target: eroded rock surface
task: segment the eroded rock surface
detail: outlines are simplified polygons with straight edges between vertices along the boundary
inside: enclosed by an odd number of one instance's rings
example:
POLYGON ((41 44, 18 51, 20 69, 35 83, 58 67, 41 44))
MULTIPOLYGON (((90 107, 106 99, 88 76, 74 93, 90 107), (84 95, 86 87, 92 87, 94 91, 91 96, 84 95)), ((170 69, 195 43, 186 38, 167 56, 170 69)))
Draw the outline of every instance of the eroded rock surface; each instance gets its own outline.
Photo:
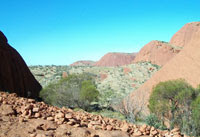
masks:
POLYGON ((150 42, 144 46, 136 56, 133 62, 135 63, 139 62, 143 62, 148 61, 154 64, 161 66, 165 65, 169 60, 170 60, 177 54, 181 51, 181 48, 174 46, 169 43, 160 41, 152 41, 150 42))
POLYGON ((178 32, 174 34, 170 41, 171 44, 176 46, 183 47, 187 45, 188 45, 188 44, 193 38, 196 34, 196 33, 200 28, 200 22, 190 22, 192 23, 188 23, 183 26, 178 32))

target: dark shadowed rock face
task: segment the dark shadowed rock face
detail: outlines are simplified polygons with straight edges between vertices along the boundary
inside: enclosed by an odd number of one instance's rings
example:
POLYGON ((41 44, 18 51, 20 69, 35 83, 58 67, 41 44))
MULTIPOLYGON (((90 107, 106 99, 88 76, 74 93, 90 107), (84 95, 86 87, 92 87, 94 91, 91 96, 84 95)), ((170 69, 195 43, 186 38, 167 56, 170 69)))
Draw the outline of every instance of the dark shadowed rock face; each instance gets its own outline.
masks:
POLYGON ((41 86, 36 80, 30 71, 23 59, 18 52, 7 43, 7 39, 4 34, 0 31, 0 90, 6 91, 13 92, 17 93, 19 96, 35 98, 37 98, 42 87, 41 86))

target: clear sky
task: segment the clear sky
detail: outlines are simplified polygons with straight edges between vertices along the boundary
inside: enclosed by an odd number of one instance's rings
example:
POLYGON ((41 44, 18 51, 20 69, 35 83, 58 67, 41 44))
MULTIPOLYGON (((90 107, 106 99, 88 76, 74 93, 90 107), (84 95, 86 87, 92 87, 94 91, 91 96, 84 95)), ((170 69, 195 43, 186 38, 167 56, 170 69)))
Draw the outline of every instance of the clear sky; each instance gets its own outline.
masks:
POLYGON ((177 31, 185 24, 189 22, 200 21, 200 0, 0 0, 0 28, 6 35, 10 44, 20 53, 28 65, 49 65, 53 64, 58 65, 67 65, 78 60, 99 60, 102 56, 108 52, 137 52, 146 44, 152 40, 158 40, 169 41, 172 35, 177 31))

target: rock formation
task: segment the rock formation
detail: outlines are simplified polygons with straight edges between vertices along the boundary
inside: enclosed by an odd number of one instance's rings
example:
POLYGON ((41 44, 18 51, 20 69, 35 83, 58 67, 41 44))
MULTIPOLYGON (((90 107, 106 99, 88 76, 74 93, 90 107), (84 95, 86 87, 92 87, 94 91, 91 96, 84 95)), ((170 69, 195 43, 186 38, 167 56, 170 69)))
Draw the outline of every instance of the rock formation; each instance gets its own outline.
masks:
POLYGON ((95 115, 85 112, 74 112, 73 110, 69 109, 63 107, 62 109, 57 107, 49 106, 42 102, 37 102, 33 99, 21 98, 17 97, 16 94, 8 94, 4 92, 0 92, 0 136, 3 137, 47 137, 45 136, 54 137, 132 137, 141 136, 146 137, 150 136, 155 137, 159 136, 164 137, 164 136, 175 137, 180 137, 182 136, 179 129, 176 128, 169 132, 168 130, 162 131, 150 126, 144 125, 136 125, 129 123, 125 121, 120 121, 116 119, 107 118, 100 115, 95 115))
POLYGON ((193 37, 200 26, 200 22, 193 22, 185 25, 176 33, 174 34, 169 43, 160 41, 152 41, 144 46, 136 56, 133 62, 135 63, 138 62, 144 61, 148 61, 154 64, 156 64, 160 66, 162 66, 164 65, 178 53, 179 53, 184 46, 188 45, 188 44, 193 37))
POLYGON ((108 53, 102 57, 99 61, 94 64, 96 66, 110 67, 119 66, 130 64, 131 64, 133 59, 135 58, 136 54, 137 53, 108 53))
POLYGON ((72 66, 93 66, 95 62, 94 61, 86 60, 80 60, 82 61, 77 61, 69 65, 72 66))
MULTIPOLYGON (((186 30, 192 28, 192 32, 192 37, 186 39, 185 41, 187 41, 184 46, 184 47, 181 52, 174 57, 157 72, 145 83, 137 90, 131 93, 129 102, 130 101, 131 101, 133 106, 137 106, 138 109, 143 108, 143 113, 148 113, 148 108, 147 108, 149 97, 151 93, 153 86, 154 86, 160 82, 170 80, 182 78, 184 79, 193 86, 196 87, 199 83, 200 85, 200 70, 199 72, 200 64, 200 25, 198 25, 200 22, 199 23, 195 22, 196 23, 190 23, 185 25, 179 32, 182 32, 184 29, 184 32, 191 32, 191 30, 186 30), (194 31, 193 28, 194 24, 196 26, 194 31)), ((184 41, 184 40, 185 39, 181 40, 184 41)))
POLYGON ((197 35, 196 34, 196 32, 200 27, 200 22, 191 22, 193 23, 188 23, 186 24, 176 33, 174 35, 171 39, 170 42, 171 44, 176 46, 183 47, 189 43, 192 38, 193 40, 193 36, 197 35))
POLYGON ((23 59, 18 52, 7 43, 8 42, 7 39, 4 34, 0 31, 0 63, 1 61, 0 70, 0 90, 6 91, 13 92, 17 93, 19 96, 35 98, 38 97, 39 93, 40 89, 41 91, 41 86, 36 80, 30 71, 23 59))
POLYGON ((142 62, 146 61, 147 62, 151 62, 152 64, 156 64, 160 66, 162 66, 164 65, 172 58, 178 53, 179 53, 181 49, 170 44, 170 43, 159 41, 152 41, 150 42, 144 46, 136 56, 133 62, 135 63, 138 62, 142 62))

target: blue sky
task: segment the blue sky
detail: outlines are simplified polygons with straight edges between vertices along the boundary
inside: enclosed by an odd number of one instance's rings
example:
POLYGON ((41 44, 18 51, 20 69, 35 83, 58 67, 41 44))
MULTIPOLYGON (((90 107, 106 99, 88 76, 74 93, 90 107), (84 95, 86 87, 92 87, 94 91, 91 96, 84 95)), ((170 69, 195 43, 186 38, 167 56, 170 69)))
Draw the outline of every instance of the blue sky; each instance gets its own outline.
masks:
POLYGON ((53 64, 58 65, 67 65, 78 60, 99 60, 102 56, 108 52, 137 52, 146 44, 152 40, 158 40, 169 41, 173 34, 181 28, 185 24, 189 22, 200 21, 200 0, 0 0, 0 29, 4 32, 8 39, 10 44, 20 53, 28 65, 49 65, 53 64))

